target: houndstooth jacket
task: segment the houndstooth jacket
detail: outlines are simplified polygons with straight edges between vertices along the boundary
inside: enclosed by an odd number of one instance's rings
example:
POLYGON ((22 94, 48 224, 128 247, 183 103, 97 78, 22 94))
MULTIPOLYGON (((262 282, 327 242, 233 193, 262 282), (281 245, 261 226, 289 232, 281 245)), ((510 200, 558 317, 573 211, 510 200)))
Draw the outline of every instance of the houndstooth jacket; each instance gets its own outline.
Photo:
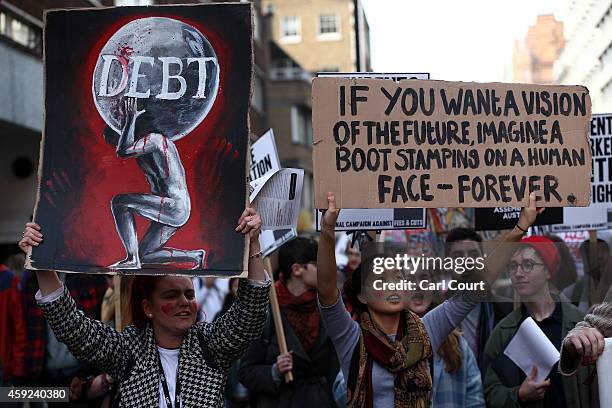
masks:
MULTIPOLYGON (((151 325, 142 330, 130 325, 120 332, 99 321, 87 318, 77 307, 65 288, 62 296, 52 302, 41 304, 43 311, 59 341, 64 342, 77 359, 92 363, 111 376, 119 385, 120 407, 132 408, 159 407, 159 374, 156 345, 151 325)), ((223 392, 228 371, 232 363, 243 354, 251 342, 261 335, 266 319, 270 283, 258 286, 241 279, 237 299, 228 311, 213 323, 198 323, 191 327, 184 340, 179 353, 179 370, 182 406, 191 408, 223 406, 223 392)))

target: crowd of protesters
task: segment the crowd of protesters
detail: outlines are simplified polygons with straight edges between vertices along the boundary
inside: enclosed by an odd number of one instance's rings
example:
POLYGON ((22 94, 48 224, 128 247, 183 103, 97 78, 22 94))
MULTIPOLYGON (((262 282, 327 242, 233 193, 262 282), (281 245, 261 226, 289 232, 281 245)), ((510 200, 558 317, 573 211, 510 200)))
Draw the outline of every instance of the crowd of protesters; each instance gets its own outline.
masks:
MULTIPOLYGON (((485 280, 491 285, 504 273, 509 284, 489 294, 423 290, 408 291, 374 291, 373 278, 393 283, 403 277, 397 270, 386 270, 381 276, 371 273, 373 258, 350 244, 346 247, 347 264, 337 267, 335 222, 339 212, 330 193, 318 240, 300 237, 283 245, 277 253, 277 270, 264 272, 258 240, 259 218, 255 210, 249 207, 239 220, 237 230, 250 236, 249 279, 230 279, 139 276, 131 280, 129 305, 125 319, 131 324, 119 332, 114 326, 114 280, 106 276, 23 270, 24 256, 13 256, 0 266, 0 376, 3 385, 70 387, 71 406, 104 407, 120 406, 334 407, 548 407, 563 408, 600 406, 594 364, 603 349, 603 338, 612 336, 612 302, 610 249, 605 240, 579 246, 584 273, 579 277, 573 256, 558 236, 525 235, 538 213, 532 198, 514 227, 500 241, 518 243, 501 249, 487 258, 485 280), (536 366, 526 373, 503 351, 524 321, 530 316, 562 357, 540 381, 536 366), (267 296, 272 274, 288 351, 282 354, 267 296), (163 308, 170 303, 171 313, 163 308)), ((482 236, 469 228, 455 228, 446 235, 445 257, 482 257, 485 251, 482 236)), ((25 251, 43 242, 42 227, 29 222, 19 246, 25 251)), ((436 281, 432 272, 420 270, 410 279, 436 281)), ((66 406, 60 403, 32 403, 28 406, 66 406)))

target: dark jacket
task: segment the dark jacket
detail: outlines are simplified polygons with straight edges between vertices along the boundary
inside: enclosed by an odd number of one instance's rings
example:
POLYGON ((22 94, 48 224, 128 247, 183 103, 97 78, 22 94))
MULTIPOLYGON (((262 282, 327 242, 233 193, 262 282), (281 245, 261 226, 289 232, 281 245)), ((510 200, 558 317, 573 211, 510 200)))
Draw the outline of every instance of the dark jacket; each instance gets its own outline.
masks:
MULTIPOLYGON (((119 384, 120 407, 159 407, 159 378, 158 354, 152 328, 149 324, 144 331, 134 326, 127 326, 122 333, 99 321, 87 318, 78 309, 65 288, 64 293, 60 298, 41 306, 57 338, 66 344, 76 358, 92 363, 113 377, 119 384)), ((196 323, 188 331, 181 346, 179 357, 179 372, 182 402, 181 407, 223 407, 223 389, 225 385, 227 372, 233 361, 239 357, 253 340, 260 335, 266 320, 269 285, 257 286, 241 280, 237 300, 227 313, 214 323, 196 323)))
MULTIPOLYGON (((46 322, 42 311, 35 301, 35 295, 39 288, 35 272, 31 270, 26 270, 20 283, 26 328, 27 344, 25 355, 25 368, 28 381, 36 380, 44 371, 47 340, 46 322)), ((103 275, 67 274, 64 283, 77 307, 86 317, 99 320, 102 301, 108 285, 103 275)))
POLYGON ((282 320, 288 349, 293 352, 293 373, 294 381, 287 384, 283 381, 276 383, 272 376, 272 366, 276 361, 280 351, 272 318, 268 319, 263 336, 252 344, 241 360, 239 375, 240 382, 246 386, 257 401, 257 408, 285 407, 289 408, 300 407, 312 408, 317 407, 335 407, 332 390, 333 384, 339 370, 339 365, 333 344, 327 334, 322 321, 317 339, 309 352, 305 351, 281 310, 282 320))
POLYGON ((475 353, 476 360, 484 379, 484 370, 485 348, 488 339, 489 339, 494 328, 502 319, 512 312, 513 308, 512 302, 505 298, 493 296, 490 302, 481 302, 479 306, 481 308, 477 344, 477 353, 475 353))
MULTIPOLYGON (((514 311, 499 323, 495 328, 485 348, 484 370, 485 368, 484 388, 487 406, 493 408, 504 408, 528 406, 533 408, 543 406, 538 402, 534 402, 528 405, 518 403, 518 391, 521 385, 509 386, 505 385, 498 373, 493 367, 495 359, 502 354, 508 343, 514 335, 522 322, 522 312, 520 308, 514 311)), ((590 386, 584 385, 590 374, 588 369, 582 368, 575 377, 563 377, 562 381, 565 400, 568 408, 588 408, 592 407, 591 401, 592 395, 590 386)), ((574 306, 566 302, 561 302, 562 318, 562 339, 583 318, 583 314, 574 306)), ((515 370, 514 377, 518 380, 520 368, 514 365, 503 374, 508 374, 510 370, 515 370)))
POLYGON ((0 372, 0 383, 11 377, 23 377, 25 373, 26 332, 21 293, 18 289, 19 278, 3 264, 0 264, 0 334, 0 366, 3 366, 3 374, 0 372))

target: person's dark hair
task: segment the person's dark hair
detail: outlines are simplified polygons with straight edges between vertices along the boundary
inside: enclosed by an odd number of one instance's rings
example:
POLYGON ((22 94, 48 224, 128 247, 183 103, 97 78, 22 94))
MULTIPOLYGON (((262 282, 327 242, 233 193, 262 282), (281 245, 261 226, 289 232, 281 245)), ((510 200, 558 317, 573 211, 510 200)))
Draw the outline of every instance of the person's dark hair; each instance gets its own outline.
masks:
MULTIPOLYGON (((579 249, 580 252, 582 257, 588 257, 590 249, 590 241, 586 240, 581 243, 579 249)), ((604 240, 600 238, 597 238, 597 246, 601 243, 603 243, 609 252, 609 247, 608 243, 604 240)))
POLYGON ((291 279, 291 268, 293 264, 306 264, 310 262, 316 262, 317 256, 318 245, 315 240, 302 237, 298 237, 280 247, 278 259, 279 270, 283 280, 286 282, 291 279))
POLYGON ((367 243, 362 252, 362 263, 353 272, 348 280, 344 282, 343 292, 346 299, 352 307, 355 314, 359 315, 363 312, 367 311, 367 306, 357 298, 361 293, 362 287, 366 284, 366 280, 373 269, 374 258, 379 257, 392 257, 396 254, 403 252, 401 246, 396 244, 382 243, 367 243))
POLYGON ((129 308, 132 323, 137 327, 142 330, 146 329, 146 325, 150 320, 145 313, 142 306, 142 301, 145 299, 150 299, 159 281, 164 276, 136 275, 133 280, 130 291, 129 308))
POLYGON ((220 311, 215 315, 213 321, 215 321, 226 312, 228 311, 235 301, 236 297, 232 291, 232 286, 234 281, 239 279, 237 278, 232 278, 228 279, 228 291, 224 299, 223 304, 220 311))
POLYGON ((358 299, 359 294, 361 293, 362 281, 362 264, 353 271, 350 278, 346 280, 343 286, 343 292, 347 302, 349 303, 352 308, 353 314, 359 315, 363 312, 367 311, 367 306, 358 299))
POLYGON ((556 235, 543 235, 554 242, 560 256, 559 268, 556 274, 553 275, 553 283, 559 291, 576 282, 578 276, 574 259, 571 254, 569 249, 562 238, 556 235))
POLYGON ((474 229, 462 227, 458 227, 449 231, 449 232, 446 238, 445 254, 447 257, 450 246, 449 244, 459 241, 463 241, 468 240, 477 242, 482 253, 482 237, 474 229))

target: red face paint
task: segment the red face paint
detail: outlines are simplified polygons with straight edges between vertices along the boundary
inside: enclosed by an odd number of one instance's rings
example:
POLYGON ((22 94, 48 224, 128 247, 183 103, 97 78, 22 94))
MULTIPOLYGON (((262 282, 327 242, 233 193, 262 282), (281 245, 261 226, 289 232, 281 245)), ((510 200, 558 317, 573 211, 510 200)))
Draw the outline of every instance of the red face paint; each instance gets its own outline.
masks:
POLYGON ((161 310, 167 315, 169 315, 171 312, 173 307, 172 304, 168 303, 165 304, 161 306, 161 310))

